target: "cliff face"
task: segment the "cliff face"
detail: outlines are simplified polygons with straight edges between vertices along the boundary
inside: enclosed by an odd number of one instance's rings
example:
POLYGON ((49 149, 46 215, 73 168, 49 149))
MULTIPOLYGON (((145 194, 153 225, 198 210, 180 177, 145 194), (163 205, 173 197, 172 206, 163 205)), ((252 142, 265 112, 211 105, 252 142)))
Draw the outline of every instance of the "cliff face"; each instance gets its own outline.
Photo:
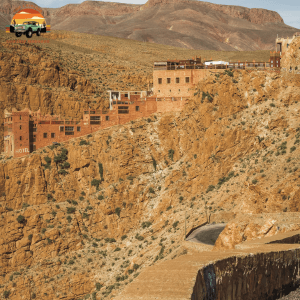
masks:
POLYGON ((184 3, 189 4, 196 4, 200 6, 207 11, 207 13, 211 10, 220 12, 234 18, 243 19, 256 24, 279 23, 285 23, 281 17, 277 12, 264 9, 256 9, 258 8, 251 9, 244 7, 240 6, 224 5, 215 4, 207 2, 188 0, 150 0, 145 3, 146 4, 140 8, 142 9, 157 6, 163 6, 171 4, 180 4, 184 3))
POLYGON ((246 213, 281 212, 299 212, 299 135, 298 124, 300 84, 299 77, 282 77, 276 73, 252 72, 228 72, 220 75, 213 74, 197 86, 194 97, 180 113, 159 114, 121 126, 115 126, 80 139, 75 139, 56 147, 47 147, 20 159, 2 160, 0 166, 0 200, 2 248, 1 269, 3 273, 1 292, 10 291, 12 299, 19 299, 21 293, 27 295, 35 294, 40 299, 78 299, 89 293, 93 293, 97 296, 110 297, 120 293, 126 284, 137 276, 139 270, 161 259, 169 259, 182 253, 181 242, 184 231, 184 213, 188 213, 187 230, 206 221, 206 212, 210 217, 211 222, 229 221, 235 215, 242 215, 246 213))
POLYGON ((299 72, 300 70, 300 36, 294 38, 293 42, 290 45, 286 52, 283 56, 281 60, 281 65, 284 70, 285 71, 290 72, 288 71, 295 72, 299 72))

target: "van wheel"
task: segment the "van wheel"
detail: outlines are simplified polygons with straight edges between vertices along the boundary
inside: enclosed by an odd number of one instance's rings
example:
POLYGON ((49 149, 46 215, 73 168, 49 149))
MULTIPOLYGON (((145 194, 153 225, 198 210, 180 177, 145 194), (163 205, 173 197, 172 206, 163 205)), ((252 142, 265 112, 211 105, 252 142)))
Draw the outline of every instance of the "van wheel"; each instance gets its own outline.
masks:
POLYGON ((18 32, 15 33, 16 37, 21 37, 22 33, 18 32))
POLYGON ((41 31, 42 30, 38 29, 36 34, 38 35, 36 36, 41 36, 41 31))
POLYGON ((26 36, 27 38, 31 38, 32 36, 32 30, 30 30, 26 32, 26 36))

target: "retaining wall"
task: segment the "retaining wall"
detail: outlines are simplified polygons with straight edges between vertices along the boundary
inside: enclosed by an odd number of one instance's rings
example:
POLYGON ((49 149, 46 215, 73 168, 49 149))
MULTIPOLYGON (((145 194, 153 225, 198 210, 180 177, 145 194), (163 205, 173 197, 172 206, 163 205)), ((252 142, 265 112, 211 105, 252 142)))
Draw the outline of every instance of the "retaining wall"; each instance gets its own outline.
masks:
POLYGON ((276 299, 282 295, 288 289, 292 290, 298 285, 297 278, 299 270, 300 249, 293 249, 293 250, 264 253, 250 254, 246 256, 240 256, 230 257, 216 261, 214 263, 207 265, 198 272, 191 300, 197 300, 267 300, 276 299))

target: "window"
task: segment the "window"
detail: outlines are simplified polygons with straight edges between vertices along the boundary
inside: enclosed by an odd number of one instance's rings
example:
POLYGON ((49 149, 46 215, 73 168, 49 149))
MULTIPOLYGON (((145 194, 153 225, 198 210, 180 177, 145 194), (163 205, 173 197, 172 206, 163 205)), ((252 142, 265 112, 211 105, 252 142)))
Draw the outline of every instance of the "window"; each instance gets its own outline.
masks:
POLYGON ((178 92, 180 92, 180 89, 178 89, 178 92))
POLYGON ((37 128, 33 128, 33 132, 37 132, 37 128))
POLYGON ((167 84, 170 84, 171 82, 171 78, 167 78, 167 84))
POLYGON ((158 84, 162 84, 162 78, 158 78, 158 84))
POLYGON ((128 94, 125 94, 125 97, 128 98, 128 94))
POLYGON ((138 105, 137 107, 136 105, 136 111, 139 111, 140 110, 138 105))
POLYGON ((79 126, 77 126, 77 132, 80 132, 81 131, 81 127, 79 126))
POLYGON ((128 114, 129 112, 129 107, 127 106, 119 106, 118 109, 118 114, 128 114))
POLYGON ((19 139, 22 140, 22 136, 20 136, 19 139))
POLYGON ((96 121, 100 121, 100 116, 92 116, 91 115, 90 120, 96 121))
POLYGON ((20 120, 22 120, 22 116, 20 116, 20 120))
POLYGON ((190 82, 190 78, 189 77, 185 77, 185 83, 189 83, 190 82))
POLYGON ((20 124, 19 129, 22 130, 22 125, 21 126, 20 124))
POLYGON ((109 121, 109 116, 106 116, 105 120, 106 118, 106 121, 109 121))
POLYGON ((160 93, 160 90, 158 90, 158 93, 160 93))
POLYGON ((180 83, 180 78, 177 77, 176 79, 176 83, 180 83))
POLYGON ((51 133, 51 138, 55 138, 55 133, 51 133))
POLYGON ((64 126, 60 126, 60 128, 59 126, 60 132, 64 132, 64 126))
POLYGON ((36 142, 36 136, 34 134, 32 142, 36 142))
POLYGON ((43 133, 43 137, 46 138, 47 138, 47 133, 43 133))
POLYGON ((171 92, 171 90, 168 91, 171 92))
POLYGON ((65 129, 65 131, 74 131, 74 127, 72 126, 66 126, 65 129))
POLYGON ((36 145, 34 143, 32 146, 32 150, 35 151, 36 151, 36 145))

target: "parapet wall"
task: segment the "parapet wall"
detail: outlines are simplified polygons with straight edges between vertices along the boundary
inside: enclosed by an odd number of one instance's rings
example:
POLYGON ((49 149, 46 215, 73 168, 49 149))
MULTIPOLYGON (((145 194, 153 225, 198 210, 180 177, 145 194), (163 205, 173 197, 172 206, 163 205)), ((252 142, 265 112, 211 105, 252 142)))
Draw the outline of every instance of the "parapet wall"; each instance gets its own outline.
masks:
POLYGON ((299 271, 300 247, 298 243, 300 239, 300 231, 294 231, 245 242, 240 247, 233 250, 217 251, 212 251, 213 246, 206 246, 212 248, 203 250, 203 244, 184 241, 182 247, 187 250, 178 249, 179 256, 170 258, 147 268, 131 283, 126 287, 120 296, 116 297, 116 300, 139 300, 165 299, 181 300, 185 299, 200 300, 275 300, 299 286, 299 271))
POLYGON ((282 293, 293 289, 297 284, 297 277, 299 270, 299 261, 300 249, 294 249, 294 250, 265 253, 251 254, 242 257, 235 256, 220 260, 206 266, 199 270, 191 299, 194 300, 203 299, 212 300, 216 299, 221 300, 263 300, 276 299, 283 295, 282 293))

